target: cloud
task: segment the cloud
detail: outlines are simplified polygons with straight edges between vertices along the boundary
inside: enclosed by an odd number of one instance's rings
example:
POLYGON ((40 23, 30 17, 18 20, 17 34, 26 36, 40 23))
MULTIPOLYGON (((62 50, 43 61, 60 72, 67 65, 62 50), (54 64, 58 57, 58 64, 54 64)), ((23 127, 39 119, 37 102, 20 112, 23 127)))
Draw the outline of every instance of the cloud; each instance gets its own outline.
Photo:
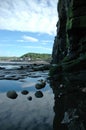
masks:
POLYGON ((32 32, 47 33, 53 35, 55 35, 56 31, 57 14, 57 0, 20 0, 4 0, 0 0, 0 29, 2 29, 14 31, 25 31, 32 32))
POLYGON ((25 41, 34 42, 38 42, 38 39, 30 36, 24 35, 23 38, 25 41))
POLYGON ((52 48, 40 46, 23 46, 23 48, 32 49, 32 50, 35 49, 38 51, 38 50, 47 51, 52 51, 52 48))

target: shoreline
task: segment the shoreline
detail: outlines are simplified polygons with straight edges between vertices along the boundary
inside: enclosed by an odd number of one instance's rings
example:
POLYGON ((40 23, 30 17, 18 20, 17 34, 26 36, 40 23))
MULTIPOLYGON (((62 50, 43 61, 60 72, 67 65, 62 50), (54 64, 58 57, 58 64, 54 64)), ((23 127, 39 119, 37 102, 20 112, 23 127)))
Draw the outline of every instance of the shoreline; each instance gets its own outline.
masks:
POLYGON ((50 62, 41 60, 42 61, 0 61, 0 65, 5 65, 3 64, 8 65, 21 65, 22 63, 22 65, 35 64, 39 64, 37 65, 44 64, 50 64, 50 62))

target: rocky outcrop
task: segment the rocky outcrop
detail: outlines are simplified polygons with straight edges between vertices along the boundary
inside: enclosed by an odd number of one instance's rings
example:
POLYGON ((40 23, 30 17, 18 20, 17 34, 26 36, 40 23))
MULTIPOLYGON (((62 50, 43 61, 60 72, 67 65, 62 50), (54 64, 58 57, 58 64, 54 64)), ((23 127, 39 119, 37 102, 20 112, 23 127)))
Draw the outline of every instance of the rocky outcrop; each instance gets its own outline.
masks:
POLYGON ((59 22, 58 20, 56 27, 57 25, 57 34, 54 41, 52 57, 52 64, 57 64, 62 66, 62 71, 72 71, 72 69, 77 68, 78 72, 80 70, 86 69, 86 1, 82 0, 59 0, 57 9, 58 9, 59 22))
POLYGON ((53 48, 52 59, 50 73, 50 83, 52 87, 55 98, 54 96, 55 102, 54 109, 55 115, 53 123, 53 126, 54 130, 58 130, 56 129, 63 130, 86 130, 86 81, 86 1, 84 0, 59 0, 58 3, 58 8, 57 6, 58 12, 59 20, 57 23, 57 34, 55 37, 53 48), (62 84, 64 85, 59 85, 62 84))

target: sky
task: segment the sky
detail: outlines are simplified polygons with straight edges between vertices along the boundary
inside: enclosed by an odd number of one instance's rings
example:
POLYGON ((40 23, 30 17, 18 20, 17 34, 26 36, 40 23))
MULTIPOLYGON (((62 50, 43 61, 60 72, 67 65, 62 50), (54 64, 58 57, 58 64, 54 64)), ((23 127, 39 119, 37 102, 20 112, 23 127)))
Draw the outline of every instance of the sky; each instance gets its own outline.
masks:
POLYGON ((0 56, 21 56, 26 53, 32 52, 37 53, 46 53, 51 54, 54 41, 54 38, 56 34, 56 24, 58 20, 57 7, 57 1, 59 0, 0 0, 0 56))

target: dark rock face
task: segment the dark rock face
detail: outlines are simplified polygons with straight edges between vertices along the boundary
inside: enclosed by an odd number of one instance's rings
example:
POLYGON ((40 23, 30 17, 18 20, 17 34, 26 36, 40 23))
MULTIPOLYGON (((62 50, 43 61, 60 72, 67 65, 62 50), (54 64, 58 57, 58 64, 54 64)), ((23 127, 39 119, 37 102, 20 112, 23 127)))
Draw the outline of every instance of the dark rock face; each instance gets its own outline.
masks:
POLYGON ((53 126, 54 130, 58 130, 56 129, 63 130, 86 130, 86 81, 86 1, 84 0, 59 0, 58 3, 58 8, 57 6, 58 12, 59 20, 57 23, 57 33, 55 37, 53 48, 52 57, 51 67, 50 72, 51 84, 55 97, 54 96, 55 102, 54 110, 55 114, 55 117, 53 122, 53 126), (64 83, 64 87, 59 86, 59 81, 61 85, 62 84, 64 83))
MULTIPOLYGON (((70 66, 73 60, 74 60, 73 68, 75 66, 83 66, 77 70, 82 70, 84 65, 81 65, 83 61, 85 65, 86 63, 86 1, 84 0, 59 0, 57 10, 58 9, 59 22, 58 20, 56 27, 57 25, 57 34, 54 41, 52 57, 52 64, 57 64, 62 63, 63 70, 67 70, 67 68, 70 63, 70 66), (82 59, 84 60, 81 60, 82 59)), ((83 68, 86 69, 86 67, 83 68)), ((71 66, 70 67, 71 69, 71 66)))
POLYGON ((74 84, 74 80, 73 82, 68 82, 70 81, 63 82, 63 84, 59 84, 62 83, 57 81, 51 80, 51 86, 53 90, 55 103, 53 108, 55 113, 54 119, 53 122, 53 130, 86 130, 86 101, 86 84, 82 83, 80 84, 76 82, 74 84))

